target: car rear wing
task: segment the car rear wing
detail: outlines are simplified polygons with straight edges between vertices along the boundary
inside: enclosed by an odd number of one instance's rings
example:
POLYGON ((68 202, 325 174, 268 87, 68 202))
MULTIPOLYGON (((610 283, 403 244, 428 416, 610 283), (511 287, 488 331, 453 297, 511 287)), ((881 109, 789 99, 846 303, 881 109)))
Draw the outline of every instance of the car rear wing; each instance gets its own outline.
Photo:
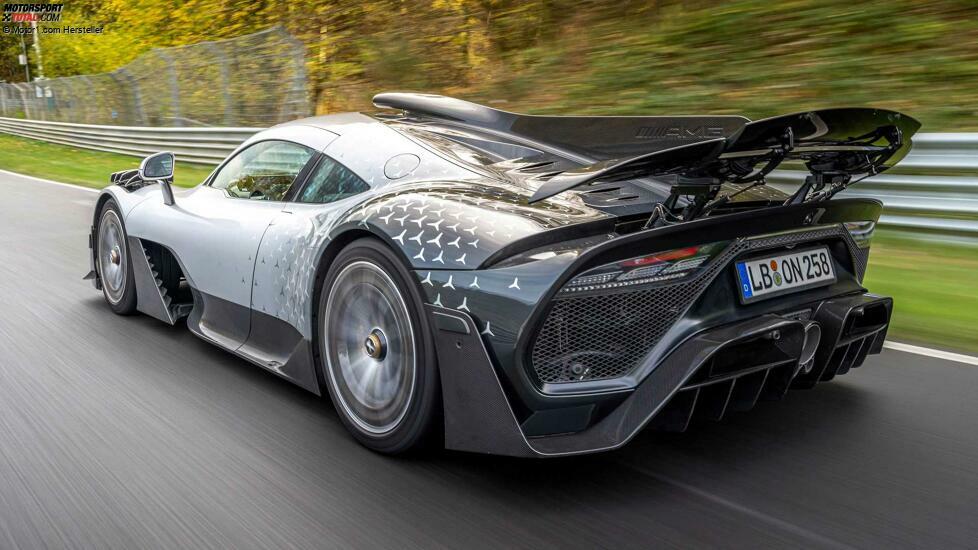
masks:
POLYGON ((829 198, 858 176, 873 175, 892 167, 910 151, 912 135, 921 127, 919 121, 895 111, 869 108, 846 108, 809 111, 754 121, 738 116, 541 116, 517 114, 440 95, 401 93, 377 94, 372 101, 377 107, 398 109, 411 117, 436 120, 443 124, 480 130, 571 161, 579 166, 570 170, 532 174, 527 182, 539 184, 529 202, 536 202, 574 188, 597 182, 612 182, 638 178, 672 176, 674 194, 684 194, 697 186, 715 188, 724 182, 742 183, 762 182, 765 175, 784 161, 803 161, 813 176, 799 196, 804 199, 809 188, 819 189, 830 184, 820 196, 829 198))
POLYGON ((595 182, 611 182, 645 177, 674 176, 679 180, 745 183, 758 181, 785 160, 803 161, 820 183, 849 182, 852 177, 877 174, 893 166, 907 154, 911 147, 911 137, 920 127, 920 123, 911 117, 893 111, 863 108, 845 108, 805 112, 750 122, 730 137, 710 139, 629 158, 606 160, 567 171, 539 175, 534 178, 541 183, 529 201, 536 202, 568 190, 595 182))
POLYGON ((587 164, 603 160, 628 158, 704 140, 729 137, 740 132, 749 121, 746 117, 730 115, 652 116, 555 116, 518 114, 454 98, 430 94, 400 93, 383 93, 375 96, 372 102, 378 107, 400 110, 409 116, 436 120, 447 125, 474 129, 515 141, 520 144, 543 151, 549 151, 587 164))

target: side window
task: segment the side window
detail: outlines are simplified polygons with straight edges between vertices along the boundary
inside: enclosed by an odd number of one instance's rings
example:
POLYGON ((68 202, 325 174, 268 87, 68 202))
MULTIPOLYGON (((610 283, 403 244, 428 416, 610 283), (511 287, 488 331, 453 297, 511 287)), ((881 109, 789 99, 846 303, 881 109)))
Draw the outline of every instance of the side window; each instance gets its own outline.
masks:
POLYGON ((232 197, 260 200, 279 201, 283 198, 298 174, 313 155, 313 150, 294 143, 283 141, 263 141, 255 144, 241 151, 224 166, 211 182, 211 186, 220 189, 225 189, 232 197))
POLYGON ((313 174, 296 200, 305 203, 328 203, 356 195, 369 190, 369 185, 347 168, 325 155, 313 174))

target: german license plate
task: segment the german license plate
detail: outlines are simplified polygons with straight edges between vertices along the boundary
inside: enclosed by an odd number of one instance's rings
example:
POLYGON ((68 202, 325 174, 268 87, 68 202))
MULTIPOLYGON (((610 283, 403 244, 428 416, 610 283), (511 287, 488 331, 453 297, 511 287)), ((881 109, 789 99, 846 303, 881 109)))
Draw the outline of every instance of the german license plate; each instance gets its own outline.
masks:
POLYGON ((832 257, 827 247, 821 247, 802 251, 779 254, 763 258, 736 262, 736 268, 741 300, 745 303, 830 284, 836 281, 836 277, 832 257))

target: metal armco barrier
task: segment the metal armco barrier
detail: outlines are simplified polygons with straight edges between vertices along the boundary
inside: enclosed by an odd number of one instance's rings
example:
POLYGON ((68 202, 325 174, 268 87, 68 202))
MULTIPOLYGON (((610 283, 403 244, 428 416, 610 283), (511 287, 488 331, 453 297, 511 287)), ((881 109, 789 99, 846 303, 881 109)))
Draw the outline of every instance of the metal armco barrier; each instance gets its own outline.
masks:
MULTIPOLYGON (((860 182, 844 192, 841 196, 878 198, 884 202, 885 209, 881 224, 917 232, 933 232, 978 238, 978 133, 927 133, 914 136, 914 148, 896 169, 860 182), (960 175, 973 171, 973 176, 960 175), (914 175, 899 173, 912 171, 914 175)), ((0 118, 0 132, 83 148, 140 156, 164 150, 173 151, 180 161, 216 165, 242 141, 264 128, 180 127, 135 127, 88 125, 7 118, 0 118)), ((777 170, 768 177, 769 185, 789 190, 801 183, 806 173, 799 171, 777 170)))
POLYGON ((160 127, 135 127, 100 125, 89 125, 5 118, 0 118, 0 132, 82 148, 138 156, 144 156, 164 150, 174 152, 178 160, 195 163, 216 165, 243 141, 263 128, 188 127, 182 128, 160 127))
MULTIPOLYGON (((901 175, 888 172, 859 182, 842 193, 838 197, 862 197, 879 199, 886 205, 880 224, 914 231, 930 231, 965 235, 978 238, 978 177, 901 175)), ((805 172, 776 171, 767 178, 772 186, 786 189, 795 188, 804 180, 805 172)))
MULTIPOLYGON (((857 183, 839 196, 878 198, 886 205, 881 224, 916 232, 931 232, 966 236, 970 238, 978 238, 978 133, 923 133, 913 136, 913 150, 895 169, 857 183)), ((775 187, 796 188, 803 180, 806 173, 794 171, 775 171, 767 180, 775 187)))

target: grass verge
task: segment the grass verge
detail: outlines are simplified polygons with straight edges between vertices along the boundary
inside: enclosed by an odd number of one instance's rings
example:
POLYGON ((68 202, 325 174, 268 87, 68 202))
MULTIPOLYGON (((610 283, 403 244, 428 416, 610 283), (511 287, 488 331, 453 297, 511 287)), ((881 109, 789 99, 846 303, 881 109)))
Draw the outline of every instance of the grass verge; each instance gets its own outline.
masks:
MULTIPOLYGON (((109 185, 109 176, 112 172, 138 167, 140 159, 132 156, 81 149, 4 134, 0 134, 0 168, 28 175, 95 188, 101 188, 109 185)), ((177 162, 174 184, 189 188, 203 181, 212 171, 213 167, 177 162)))
POLYGON ((946 348, 973 354, 978 352, 978 263, 978 249, 972 246, 917 240, 893 231, 879 231, 874 238, 865 285, 875 293, 893 296, 895 309, 888 335, 894 340, 946 348))
MULTIPOLYGON (((876 293, 893 296, 896 303, 893 321, 889 334, 893 339, 978 354, 978 276, 978 252, 974 247, 915 240, 895 232, 880 230, 874 239, 866 286, 876 293)), ((108 185, 108 173, 136 166, 139 160, 135 157, 85 150, 0 134, 0 168, 43 178, 98 188, 108 185)), ((176 185, 193 186, 203 180, 212 169, 178 162, 176 185)))

